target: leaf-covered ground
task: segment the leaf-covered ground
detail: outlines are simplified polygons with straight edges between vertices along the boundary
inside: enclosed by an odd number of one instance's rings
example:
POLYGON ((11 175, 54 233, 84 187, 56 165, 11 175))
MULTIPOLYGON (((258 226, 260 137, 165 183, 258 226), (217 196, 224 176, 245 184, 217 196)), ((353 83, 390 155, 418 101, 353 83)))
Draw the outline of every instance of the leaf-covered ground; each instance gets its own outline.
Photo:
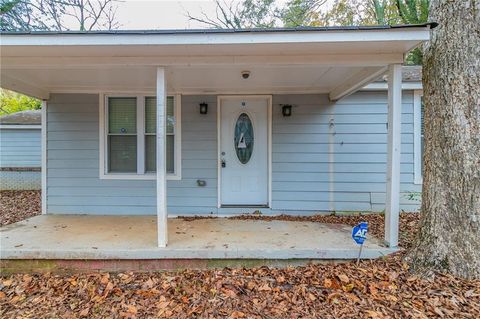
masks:
POLYGON ((41 214, 41 195, 40 191, 0 191, 0 226, 10 224, 37 215, 41 214))
MULTIPOLYGON (((440 274, 433 280, 423 280, 411 275, 402 259, 404 252, 373 261, 363 261, 358 265, 354 262, 335 264, 319 264, 293 268, 277 269, 264 267, 247 269, 189 270, 174 272, 142 273, 99 273, 62 275, 46 274, 19 274, 0 278, 0 318, 7 318, 434 318, 480 318, 480 281, 468 281, 440 274)), ((369 220, 371 233, 381 235, 383 231, 383 219, 381 215, 371 214, 360 216, 321 216, 305 217, 279 216, 274 218, 287 220, 309 220, 323 222, 354 224, 361 220, 369 220)), ((408 249, 417 228, 418 214, 401 214, 402 245, 408 249)), ((271 218, 258 216, 244 216, 239 218, 271 218)), ((2 214, 5 206, 2 195, 2 214)), ((38 205, 38 200, 33 200, 34 205, 38 205)))

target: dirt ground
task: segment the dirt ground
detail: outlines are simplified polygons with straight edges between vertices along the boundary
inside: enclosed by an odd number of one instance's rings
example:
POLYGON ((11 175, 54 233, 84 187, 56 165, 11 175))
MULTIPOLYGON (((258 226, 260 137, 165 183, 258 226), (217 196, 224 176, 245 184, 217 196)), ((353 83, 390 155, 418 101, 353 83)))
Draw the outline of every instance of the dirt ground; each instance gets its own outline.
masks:
MULTIPOLYGON (((7 318, 436 318, 480 318, 480 281, 468 281, 438 273, 433 280, 424 280, 411 275, 403 258, 412 244, 418 225, 418 213, 401 213, 401 244, 405 251, 378 260, 332 264, 321 264, 279 269, 264 267, 245 269, 187 270, 175 272, 139 273, 98 273, 63 275, 51 274, 20 274, 0 277, 0 318, 7 318)), ((0 221, 2 225, 10 223, 38 214, 40 210, 40 194, 36 192, 2 192, 0 200, 0 221)), ((383 216, 379 214, 350 216, 326 216, 296 217, 287 215, 272 217, 254 215, 235 217, 246 219, 310 220, 316 222, 341 223, 352 225, 365 220, 369 222, 370 234, 383 236, 383 216)))

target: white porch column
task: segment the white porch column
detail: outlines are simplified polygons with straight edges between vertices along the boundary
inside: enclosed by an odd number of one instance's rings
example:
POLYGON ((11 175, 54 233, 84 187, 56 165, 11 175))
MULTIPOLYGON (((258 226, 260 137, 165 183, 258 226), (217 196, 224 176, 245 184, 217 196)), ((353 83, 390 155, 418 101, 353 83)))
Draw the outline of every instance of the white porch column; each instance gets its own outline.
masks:
POLYGON ((161 247, 166 247, 168 238, 167 229, 167 224, 168 218, 167 214, 166 191, 166 101, 167 95, 166 88, 165 69, 159 66, 157 69, 156 94, 156 153, 157 189, 157 224, 158 246, 161 247))
POLYGON ((389 65, 388 72, 388 121, 387 154, 387 169, 386 173, 387 181, 385 219, 385 242, 390 247, 396 247, 398 244, 399 222, 400 173, 401 139, 401 118, 402 96, 401 86, 402 84, 402 66, 398 64, 389 65))
POLYGON ((46 100, 43 100, 41 110, 41 206, 42 214, 47 214, 47 198, 48 200, 47 193, 47 158, 48 160, 47 151, 47 123, 48 115, 47 111, 48 103, 46 100))

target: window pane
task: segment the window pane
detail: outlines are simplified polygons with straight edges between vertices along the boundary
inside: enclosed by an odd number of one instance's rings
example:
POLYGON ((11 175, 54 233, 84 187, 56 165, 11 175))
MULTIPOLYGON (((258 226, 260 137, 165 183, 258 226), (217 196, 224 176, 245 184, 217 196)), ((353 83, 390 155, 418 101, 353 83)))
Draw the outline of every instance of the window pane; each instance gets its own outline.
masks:
POLYGON ((146 140, 145 141, 145 145, 146 171, 149 172, 155 172, 156 170, 156 136, 154 135, 149 135, 145 136, 146 140))
POLYGON ((154 97, 146 97, 145 100, 145 132, 148 133, 155 133, 156 131, 156 98, 154 97))
POLYGON ((167 173, 173 173, 175 172, 174 167, 174 137, 173 135, 169 135, 167 136, 166 155, 166 167, 167 173))
POLYGON ((127 136, 111 135, 108 142, 109 146, 109 172, 137 172, 137 136, 127 136))
POLYGON ((238 118, 234 130, 234 148, 236 152, 238 158, 241 163, 244 164, 248 163, 252 155, 254 148, 254 134, 252 121, 246 113, 242 113, 238 118))
POLYGON ((132 97, 123 98, 111 97, 108 100, 109 133, 120 134, 136 134, 136 98, 132 97))
MULTIPOLYGON (((156 97, 145 97, 145 133, 156 133, 156 97)), ((174 113, 174 96, 167 96, 167 134, 174 134, 174 126, 175 122, 174 113)))
MULTIPOLYGON (((156 171, 156 136, 152 135, 147 135, 145 141, 146 155, 145 153, 146 161, 146 172, 152 172, 156 171)), ((174 173, 175 166, 174 139, 174 135, 167 135, 166 156, 166 165, 167 173, 174 173)))
POLYGON ((166 127, 167 134, 173 134, 174 132, 175 119, 174 116, 174 99, 172 96, 168 96, 170 97, 167 97, 167 129, 166 127))

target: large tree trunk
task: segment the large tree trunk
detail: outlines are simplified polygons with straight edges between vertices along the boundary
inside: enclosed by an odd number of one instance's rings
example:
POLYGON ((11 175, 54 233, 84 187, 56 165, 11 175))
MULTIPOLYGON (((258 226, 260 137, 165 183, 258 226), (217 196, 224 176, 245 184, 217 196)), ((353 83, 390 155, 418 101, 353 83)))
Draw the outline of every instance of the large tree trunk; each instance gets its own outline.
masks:
POLYGON ((455 1, 431 0, 430 11, 430 21, 438 22, 439 26, 432 31, 432 38, 424 53, 424 67, 425 143, 424 171, 420 230, 413 249, 408 257, 413 271, 423 275, 431 276, 436 270, 467 278, 480 278, 480 1, 476 0, 455 1))

